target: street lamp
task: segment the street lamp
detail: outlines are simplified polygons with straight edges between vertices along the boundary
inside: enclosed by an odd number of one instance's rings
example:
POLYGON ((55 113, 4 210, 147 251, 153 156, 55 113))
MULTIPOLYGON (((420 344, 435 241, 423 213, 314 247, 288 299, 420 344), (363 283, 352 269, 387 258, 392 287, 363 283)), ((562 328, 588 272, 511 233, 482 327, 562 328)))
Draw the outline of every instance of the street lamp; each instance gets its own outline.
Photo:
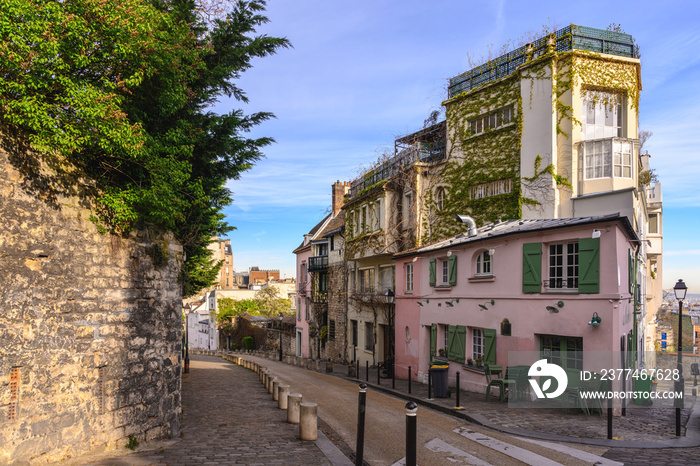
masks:
POLYGON ((279 343, 279 361, 281 362, 283 357, 282 344, 282 325, 283 315, 280 311, 278 318, 279 316, 279 334, 280 338, 279 343))
MULTIPOLYGON (((676 392, 684 393, 684 382, 682 366, 682 307, 687 291, 687 286, 681 278, 674 286, 674 294, 679 303, 679 321, 678 326, 677 349, 678 353, 677 360, 677 366, 679 378, 676 382, 676 392)), ((676 436, 681 436, 681 409, 683 406, 683 398, 675 398, 676 410, 676 436)))

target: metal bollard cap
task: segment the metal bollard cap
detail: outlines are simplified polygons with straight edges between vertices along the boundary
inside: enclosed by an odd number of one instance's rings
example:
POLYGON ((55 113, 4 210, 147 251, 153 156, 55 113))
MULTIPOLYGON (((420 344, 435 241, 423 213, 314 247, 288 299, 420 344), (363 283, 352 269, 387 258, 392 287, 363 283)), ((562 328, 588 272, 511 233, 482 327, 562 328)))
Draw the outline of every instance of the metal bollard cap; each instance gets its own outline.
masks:
POLYGON ((416 403, 411 401, 407 403, 405 407, 406 409, 406 415, 411 416, 416 416, 417 411, 418 407, 416 403))
POLYGON ((360 392, 365 392, 367 387, 366 383, 361 383, 359 386, 360 392))

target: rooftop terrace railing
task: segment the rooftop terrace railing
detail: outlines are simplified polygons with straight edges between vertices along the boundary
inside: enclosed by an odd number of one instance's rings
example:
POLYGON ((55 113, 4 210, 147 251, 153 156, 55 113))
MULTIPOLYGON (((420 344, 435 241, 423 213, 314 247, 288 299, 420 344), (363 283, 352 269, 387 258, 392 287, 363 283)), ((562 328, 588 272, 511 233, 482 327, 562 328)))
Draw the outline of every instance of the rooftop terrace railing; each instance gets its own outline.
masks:
POLYGON ((428 144, 422 145, 419 144, 405 149, 400 152, 394 157, 384 162, 380 165, 352 181, 350 190, 349 197, 353 198, 360 194, 363 190, 372 186, 381 181, 389 179, 400 172, 404 168, 418 161, 427 163, 440 161, 444 159, 446 155, 446 149, 444 145, 436 147, 428 144))
MULTIPOLYGON (((450 79, 448 95, 451 98, 465 91, 469 91, 492 81, 508 76, 523 64, 548 52, 548 46, 549 36, 545 36, 517 49, 450 79)), ((570 25, 557 31, 552 35, 555 40, 554 49, 558 52, 573 50, 584 50, 632 58, 634 57, 634 43, 631 35, 618 32, 574 25, 570 25)))

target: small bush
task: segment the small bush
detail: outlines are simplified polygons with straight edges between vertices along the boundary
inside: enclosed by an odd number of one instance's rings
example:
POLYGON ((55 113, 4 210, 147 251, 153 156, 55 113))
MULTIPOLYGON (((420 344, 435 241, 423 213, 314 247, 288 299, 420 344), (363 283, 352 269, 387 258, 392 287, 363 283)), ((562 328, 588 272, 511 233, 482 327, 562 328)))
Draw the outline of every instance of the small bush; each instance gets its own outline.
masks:
POLYGON ((136 448, 139 444, 139 442, 134 435, 130 435, 129 437, 129 441, 126 445, 125 447, 128 449, 132 450, 132 451, 136 449, 136 448))
POLYGON ((254 350, 255 348, 253 337, 249 336, 242 338, 242 343, 245 349, 248 350, 254 350))

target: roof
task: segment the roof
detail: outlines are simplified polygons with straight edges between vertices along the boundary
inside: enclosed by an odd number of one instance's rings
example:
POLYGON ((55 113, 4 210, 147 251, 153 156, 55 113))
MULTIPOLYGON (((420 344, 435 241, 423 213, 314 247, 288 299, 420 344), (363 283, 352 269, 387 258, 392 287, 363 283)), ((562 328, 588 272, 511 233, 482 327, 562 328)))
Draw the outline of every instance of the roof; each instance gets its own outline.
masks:
POLYGON ((476 235, 469 237, 466 232, 435 243, 396 254, 393 258, 398 258, 425 253, 487 240, 494 238, 518 234, 576 226, 613 221, 621 222, 623 229, 632 240, 640 241, 626 216, 616 213, 607 215, 586 217, 555 219, 517 219, 484 226, 478 229, 476 235))
POLYGON ((324 237, 327 237, 337 233, 337 232, 341 231, 344 226, 345 222, 345 211, 341 210, 336 217, 332 218, 329 223, 328 223, 320 234, 324 237))
MULTIPOLYGON (((307 233, 309 235, 313 238, 319 230, 323 227, 324 223, 328 221, 328 220, 331 216, 331 214, 329 214, 326 216, 307 233)), ((307 245, 305 242, 305 238, 300 245, 292 251, 295 255, 296 254, 307 245)))

